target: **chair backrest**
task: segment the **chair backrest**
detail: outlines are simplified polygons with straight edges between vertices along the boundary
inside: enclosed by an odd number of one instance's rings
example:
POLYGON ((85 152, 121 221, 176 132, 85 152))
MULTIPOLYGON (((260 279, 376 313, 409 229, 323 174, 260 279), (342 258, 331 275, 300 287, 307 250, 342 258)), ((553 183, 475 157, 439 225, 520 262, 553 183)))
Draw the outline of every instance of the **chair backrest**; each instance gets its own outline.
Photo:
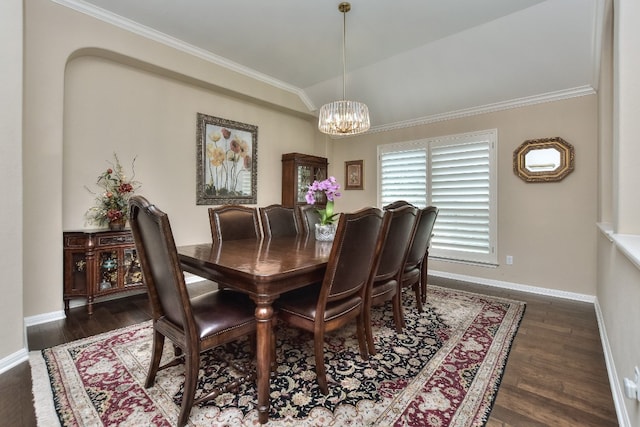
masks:
POLYGON ((208 210, 213 243, 225 240, 256 239, 258 240, 263 237, 260 225, 260 220, 257 208, 240 205, 224 205, 219 207, 211 208, 208 210))
POLYGON ((264 207, 260 207, 259 210, 261 221, 265 237, 272 237, 295 236, 300 232, 300 227, 296 213, 294 208, 286 207, 279 204, 274 204, 264 207))
POLYGON ((384 215, 383 232, 380 243, 382 248, 373 280, 375 281, 388 280, 398 276, 404 267, 415 228, 419 210, 415 207, 407 204, 397 208, 386 209, 384 215))
POLYGON ((297 210, 300 224, 303 232, 308 235, 313 234, 315 229, 315 224, 320 224, 320 215, 317 211, 317 207, 314 205, 310 205, 298 205, 297 210))
POLYGON ((434 206, 429 206, 420 210, 416 224, 416 228, 413 234, 413 239, 411 243, 405 265, 408 268, 414 267, 421 263, 427 254, 431 239, 434 225, 438 214, 438 208, 434 206))
POLYGON ((350 297, 357 293, 361 293, 363 299, 370 272, 378 249, 377 241, 381 228, 383 217, 382 210, 375 208, 365 208, 354 213, 344 213, 340 217, 332 246, 319 300, 319 307, 326 303, 350 297))
POLYGON ((398 200, 393 202, 392 202, 387 205, 383 207, 384 210, 393 209, 404 206, 409 205, 409 206, 413 206, 412 204, 406 201, 402 200, 398 200))
POLYGON ((154 320, 164 317, 185 331, 194 325, 190 302, 169 221, 168 216, 154 205, 150 204, 143 196, 136 195, 129 200, 130 222, 138 256, 143 274, 143 279, 148 289, 154 320))

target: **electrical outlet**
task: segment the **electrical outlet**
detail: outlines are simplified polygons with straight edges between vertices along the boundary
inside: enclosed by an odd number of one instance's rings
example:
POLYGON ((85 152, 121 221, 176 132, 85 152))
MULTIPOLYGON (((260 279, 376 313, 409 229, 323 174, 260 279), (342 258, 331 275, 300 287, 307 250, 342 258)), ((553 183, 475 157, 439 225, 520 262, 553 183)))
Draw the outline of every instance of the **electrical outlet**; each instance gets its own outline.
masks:
POLYGON ((638 388, 640 381, 640 369, 636 366, 634 369, 634 381, 628 378, 624 378, 624 388, 625 396, 630 399, 634 399, 640 401, 640 393, 638 392, 638 388))
POLYGON ((509 255, 507 255, 506 258, 506 264, 508 265, 512 265, 513 263, 513 256, 509 255))

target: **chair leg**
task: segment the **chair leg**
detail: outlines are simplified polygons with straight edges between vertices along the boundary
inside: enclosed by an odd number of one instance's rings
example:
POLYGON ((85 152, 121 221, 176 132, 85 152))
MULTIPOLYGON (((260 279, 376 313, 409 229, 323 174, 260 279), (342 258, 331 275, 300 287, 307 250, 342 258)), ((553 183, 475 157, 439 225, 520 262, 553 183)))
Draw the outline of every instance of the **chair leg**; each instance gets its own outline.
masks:
POLYGON ((314 336, 314 348, 316 368, 316 374, 318 383, 321 391, 324 395, 328 395, 328 388, 326 375, 326 371, 324 363, 324 330, 318 332, 317 336, 314 336))
POLYGON ((426 303, 427 293, 428 260, 428 255, 429 253, 428 250, 421 266, 421 281, 420 279, 421 287, 421 300, 424 305, 426 303))
POLYGON ((356 318, 357 326, 357 333, 360 353, 362 360, 368 360, 369 358, 368 346, 369 342, 369 334, 371 339, 371 344, 373 347, 373 338, 369 326, 369 333, 366 332, 367 328, 366 327, 365 319, 366 315, 362 313, 356 318))
POLYGON ((417 282, 416 282, 412 287, 415 294, 416 302, 416 306, 419 312, 421 313, 423 312, 422 295, 421 287, 421 283, 417 282))
POLYGON ((145 388, 148 388, 154 385, 156 375, 158 371, 160 364, 163 349, 164 345, 165 336, 160 333, 154 329, 153 337, 152 350, 152 355, 149 369, 145 383, 145 388))
POLYGON ((376 351, 372 333, 371 308, 371 303, 366 303, 365 305, 363 319, 364 329, 366 337, 368 352, 371 355, 376 355, 376 351))
POLYGON ((396 328, 396 333, 402 333, 403 328, 405 325, 401 301, 402 289, 398 288, 392 300, 392 303, 394 315, 394 321, 396 328))
POLYGON ((394 315, 394 320, 396 325, 396 329, 398 329, 398 323, 401 327, 398 332, 402 332, 402 329, 406 327, 406 323, 404 317, 403 309, 401 303, 402 289, 400 286, 399 290, 394 297, 393 303, 394 315))
POLYGON ((192 351, 185 355, 185 381, 183 389, 183 393, 181 407, 177 425, 181 427, 187 424, 194 401, 196 388, 198 379, 200 356, 198 350, 192 351))

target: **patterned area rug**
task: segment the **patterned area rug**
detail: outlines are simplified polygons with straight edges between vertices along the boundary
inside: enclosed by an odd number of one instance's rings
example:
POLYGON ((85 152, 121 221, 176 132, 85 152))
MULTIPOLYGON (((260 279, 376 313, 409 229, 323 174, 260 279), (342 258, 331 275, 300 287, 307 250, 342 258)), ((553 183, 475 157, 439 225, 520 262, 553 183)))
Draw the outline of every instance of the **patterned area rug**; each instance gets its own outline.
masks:
MULTIPOLYGON (((407 325, 403 334, 395 334, 390 305, 374 310, 374 333, 378 354, 365 362, 359 356, 355 326, 326 336, 325 352, 329 389, 327 397, 320 393, 315 377, 312 335, 280 325, 277 334, 278 369, 271 379, 270 426, 479 426, 485 424, 495 399, 511 345, 524 312, 525 303, 430 286, 425 312, 418 314, 412 292, 406 292, 403 301, 407 325)), ((143 387, 150 358, 151 322, 140 324, 30 354, 34 396, 38 425, 89 426, 173 426, 177 420, 183 380, 183 364, 159 372, 154 387, 147 389, 143 387)), ((189 423, 194 426, 258 426, 255 387, 250 384, 241 387, 238 393, 221 394, 217 399, 193 408, 189 423)), ((236 375, 220 358, 251 364, 248 341, 241 341, 204 354, 197 395, 236 375)), ((173 352, 168 343, 163 355, 171 356, 173 352)))

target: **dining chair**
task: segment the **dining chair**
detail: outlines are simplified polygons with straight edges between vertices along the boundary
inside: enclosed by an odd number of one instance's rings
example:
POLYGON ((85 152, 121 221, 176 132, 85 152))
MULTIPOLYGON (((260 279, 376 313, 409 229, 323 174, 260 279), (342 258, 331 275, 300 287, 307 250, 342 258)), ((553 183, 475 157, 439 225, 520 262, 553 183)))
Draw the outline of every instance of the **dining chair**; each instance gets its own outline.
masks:
MULTIPOLYGON (((169 221, 168 216, 142 196, 132 196, 129 202, 131 227, 151 305, 153 324, 153 340, 151 361, 145 384, 146 389, 153 386, 158 371, 185 361, 185 378, 183 395, 177 425, 181 427, 187 424, 192 407, 196 404, 211 399, 238 386, 237 381, 216 388, 208 394, 195 398, 200 362, 200 353, 207 350, 249 335, 254 335, 256 330, 255 305, 245 294, 223 290, 215 290, 190 298, 188 293, 169 221), (174 360, 160 366, 165 338, 172 342, 176 351, 174 360)), ((254 379, 255 374, 245 371, 241 377, 245 381, 254 379)))
MULTIPOLYGON (((400 283, 401 290, 408 287, 412 287, 416 297, 416 305, 419 312, 423 312, 423 305, 426 301, 427 289, 427 274, 428 252, 435 222, 439 211, 437 207, 433 206, 429 206, 419 211, 418 217, 404 268, 402 272, 400 283)), ((402 292, 398 292, 397 298, 400 302, 402 292)), ((402 313, 403 327, 405 326, 404 317, 402 313)))
POLYGON ((397 208, 385 209, 384 219, 378 243, 381 247, 375 267, 371 272, 367 294, 367 300, 365 306, 365 327, 369 354, 376 354, 372 332, 371 313, 372 307, 385 305, 387 301, 392 301, 393 317, 397 333, 401 333, 403 326, 403 318, 400 298, 395 298, 400 292, 400 282, 414 230, 419 209, 411 205, 404 205, 397 208))
POLYGON ((383 208, 383 210, 392 209, 407 205, 413 206, 412 204, 404 200, 397 200, 393 202, 392 202, 387 205, 386 204, 383 208))
POLYGON ((382 210, 375 208, 365 208, 354 213, 347 213, 340 216, 336 232, 329 256, 325 274, 322 282, 284 294, 274 303, 278 310, 279 320, 312 333, 314 337, 314 347, 317 381, 323 394, 329 394, 324 359, 324 341, 326 333, 339 329, 355 319, 360 355, 364 360, 368 360, 368 355, 364 325, 364 305, 370 271, 379 249, 378 243, 383 217, 382 210))
POLYGON ((254 207, 250 207, 241 205, 224 205, 217 207, 208 209, 212 239, 214 243, 225 240, 254 239, 260 240, 263 236, 261 228, 258 210, 254 207))
POLYGON ((268 206, 259 208, 259 211, 261 222, 265 237, 269 238, 272 237, 295 236, 299 234, 301 228, 299 222, 295 209, 292 207, 286 207, 280 204, 273 204, 268 206))
POLYGON ((297 205, 297 211, 298 217, 302 232, 306 235, 313 235, 315 231, 315 225, 320 223, 320 215, 317 211, 317 207, 314 205, 308 205, 297 205))

